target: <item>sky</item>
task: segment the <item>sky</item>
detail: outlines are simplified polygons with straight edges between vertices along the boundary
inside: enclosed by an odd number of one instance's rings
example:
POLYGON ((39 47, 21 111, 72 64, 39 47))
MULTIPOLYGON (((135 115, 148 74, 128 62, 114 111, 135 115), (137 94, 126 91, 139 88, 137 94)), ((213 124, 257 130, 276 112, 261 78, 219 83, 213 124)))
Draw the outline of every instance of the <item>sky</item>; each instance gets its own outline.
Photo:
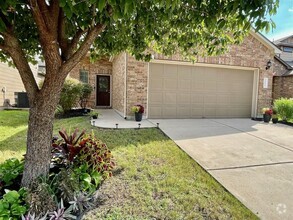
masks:
POLYGON ((271 41, 281 39, 279 38, 285 37, 291 35, 293 35, 293 0, 280 0, 279 7, 277 11, 277 14, 271 17, 271 19, 275 22, 276 26, 276 28, 267 33, 265 31, 261 34, 264 34, 267 38, 271 40, 271 41))

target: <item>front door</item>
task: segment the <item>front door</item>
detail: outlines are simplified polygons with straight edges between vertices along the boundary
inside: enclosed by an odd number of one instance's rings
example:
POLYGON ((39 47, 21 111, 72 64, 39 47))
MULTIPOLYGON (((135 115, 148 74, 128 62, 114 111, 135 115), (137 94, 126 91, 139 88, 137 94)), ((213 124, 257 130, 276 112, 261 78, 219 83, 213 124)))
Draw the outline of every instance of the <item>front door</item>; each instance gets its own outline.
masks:
POLYGON ((110 76, 101 75, 97 75, 96 80, 96 93, 97 91, 96 100, 97 106, 110 106, 110 76))

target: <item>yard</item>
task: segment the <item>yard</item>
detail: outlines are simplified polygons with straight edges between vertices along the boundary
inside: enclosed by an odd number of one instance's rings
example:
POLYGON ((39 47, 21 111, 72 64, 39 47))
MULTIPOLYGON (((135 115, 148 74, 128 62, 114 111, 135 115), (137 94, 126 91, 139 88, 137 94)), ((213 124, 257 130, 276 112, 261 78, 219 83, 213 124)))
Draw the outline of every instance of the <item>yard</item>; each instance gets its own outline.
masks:
MULTIPOLYGON (((257 219, 257 217, 228 192, 208 174, 194 161, 176 146, 174 142, 167 137, 159 130, 155 128, 151 129, 125 129, 117 130, 92 128, 87 117, 78 117, 76 118, 64 119, 56 120, 54 126, 54 134, 57 134, 59 129, 64 127, 68 130, 77 128, 89 131, 93 129, 97 137, 107 144, 112 151, 118 165, 112 178, 103 183, 100 189, 100 203, 99 207, 92 210, 85 216, 85 219, 257 219)), ((21 158, 25 151, 25 143, 27 127, 28 111, 0 111, 0 163, 9 158, 14 157, 21 158)))

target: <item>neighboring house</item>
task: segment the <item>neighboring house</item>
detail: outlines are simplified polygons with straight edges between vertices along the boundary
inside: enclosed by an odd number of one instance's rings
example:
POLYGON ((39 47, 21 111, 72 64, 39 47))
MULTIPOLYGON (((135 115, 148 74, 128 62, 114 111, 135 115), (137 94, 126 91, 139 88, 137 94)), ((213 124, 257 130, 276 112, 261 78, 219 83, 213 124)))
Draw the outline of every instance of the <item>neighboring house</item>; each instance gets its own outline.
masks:
POLYGON ((285 37, 281 39, 274 41, 274 44, 278 46, 282 52, 280 55, 280 58, 286 62, 292 67, 293 67, 293 35, 291 35, 286 37, 285 37))
MULTIPOLYGON (((0 62, 0 107, 7 107, 16 105, 18 100, 18 93, 22 93, 22 95, 24 95, 25 89, 19 74, 18 70, 15 68, 8 66, 8 64, 0 62)), ((31 68, 34 74, 36 81, 39 82, 43 77, 38 74, 38 69, 37 65, 31 65, 31 68)))
POLYGON ((132 115, 131 107, 136 104, 141 104, 146 108, 145 117, 150 118, 211 118, 260 117, 262 108, 272 106, 272 86, 274 67, 268 68, 274 61, 274 55, 282 52, 276 46, 260 34, 251 31, 242 44, 230 46, 228 53, 215 57, 198 57, 197 62, 193 64, 184 60, 177 54, 169 57, 154 53, 154 59, 149 62, 138 61, 127 53, 122 53, 112 59, 103 59, 91 64, 88 56, 71 71, 70 76, 91 84, 94 88, 91 98, 90 106, 94 108, 104 107, 113 108, 126 118, 132 115))
POLYGON ((273 79, 273 98, 274 100, 282 97, 287 98, 293 98, 293 67, 291 66, 286 62, 277 56, 275 56, 274 68, 275 74, 274 72, 275 75, 273 79))

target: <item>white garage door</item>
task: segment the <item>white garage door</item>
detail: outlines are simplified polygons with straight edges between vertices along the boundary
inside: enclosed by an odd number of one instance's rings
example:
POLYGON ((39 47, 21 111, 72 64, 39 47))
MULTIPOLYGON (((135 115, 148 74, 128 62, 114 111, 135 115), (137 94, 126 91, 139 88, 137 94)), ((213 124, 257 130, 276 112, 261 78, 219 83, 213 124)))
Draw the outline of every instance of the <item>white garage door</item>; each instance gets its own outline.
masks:
POLYGON ((222 118, 245 117, 251 117, 253 85, 253 71, 219 68, 192 66, 165 64, 157 64, 151 63, 149 77, 148 118, 222 118))

